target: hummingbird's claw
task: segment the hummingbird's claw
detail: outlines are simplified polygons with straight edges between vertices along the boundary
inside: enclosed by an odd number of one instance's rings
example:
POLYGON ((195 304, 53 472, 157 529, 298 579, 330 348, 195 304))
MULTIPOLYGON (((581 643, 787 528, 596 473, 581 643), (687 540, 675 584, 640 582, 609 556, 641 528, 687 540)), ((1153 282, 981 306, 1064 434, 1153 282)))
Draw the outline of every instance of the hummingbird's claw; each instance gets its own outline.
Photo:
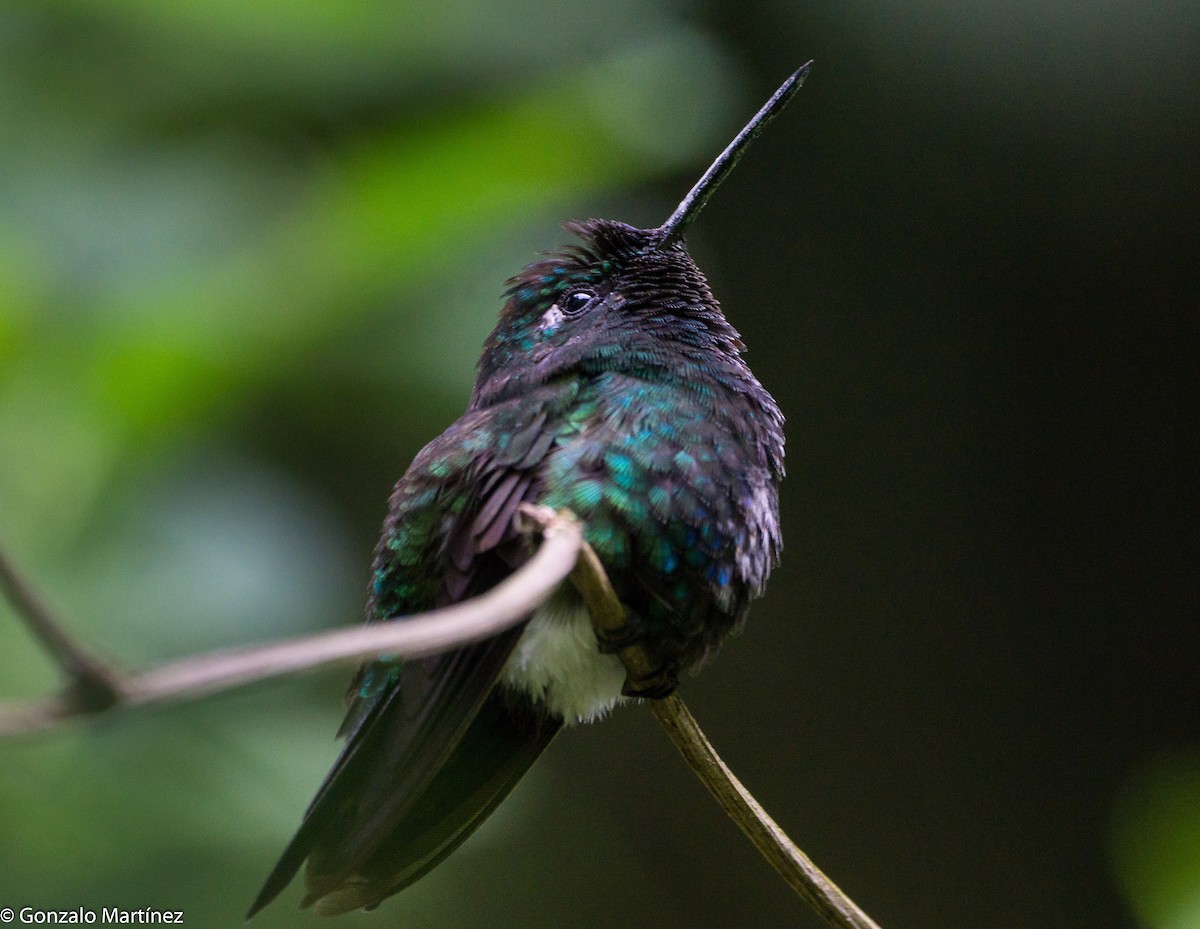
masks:
POLYGON ((652 699, 661 699, 668 696, 675 691, 678 684, 677 674, 667 666, 663 666, 651 675, 634 680, 631 675, 627 678, 622 690, 622 694, 628 697, 652 699))

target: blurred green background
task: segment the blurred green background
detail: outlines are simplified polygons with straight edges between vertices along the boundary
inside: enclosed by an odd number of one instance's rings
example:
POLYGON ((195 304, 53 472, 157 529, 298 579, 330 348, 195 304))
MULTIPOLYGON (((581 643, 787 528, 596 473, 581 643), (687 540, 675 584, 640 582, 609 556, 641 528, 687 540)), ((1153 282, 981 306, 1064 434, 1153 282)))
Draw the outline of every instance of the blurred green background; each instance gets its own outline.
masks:
MULTIPOLYGON (((540 250, 564 241, 557 220, 597 215, 658 224, 721 146, 795 65, 814 56, 812 77, 691 231, 691 247, 789 419, 784 564, 741 638, 683 692, 735 770, 816 860, 886 927, 1200 927, 1200 757, 1195 439, 1200 123, 1200 8, 1181 2, 603 0, 588 4, 317 0, 0 2, 0 539, 83 637, 139 666, 192 651, 358 622, 371 550, 390 487, 416 451, 460 413, 505 279, 540 250)), ((189 927, 236 926, 333 757, 345 670, 255 687, 193 706, 110 719, 0 745, 0 906, 183 908, 189 927)), ((602 724, 567 734, 473 841, 409 893, 338 924, 427 927, 818 926, 701 792, 643 710, 627 709, 602 724)), ((5 607, 0 607, 0 692, 13 697, 47 692, 56 676, 5 607)), ((316 925, 291 888, 255 925, 316 925)))

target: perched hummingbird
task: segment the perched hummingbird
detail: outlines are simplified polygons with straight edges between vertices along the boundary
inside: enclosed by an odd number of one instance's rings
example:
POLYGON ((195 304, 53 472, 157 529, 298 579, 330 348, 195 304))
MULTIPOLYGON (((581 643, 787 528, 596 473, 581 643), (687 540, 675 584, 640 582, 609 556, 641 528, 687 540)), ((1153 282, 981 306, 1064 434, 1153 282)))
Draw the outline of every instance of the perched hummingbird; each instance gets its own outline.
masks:
POLYGON ((514 630, 446 654, 407 662, 381 658, 361 667, 349 691, 344 748, 249 912, 251 916, 277 896, 307 859, 304 904, 327 916, 375 906, 427 873, 463 842, 502 801, 563 726, 596 719, 629 697, 663 697, 674 689, 679 673, 698 668, 727 634, 744 622, 750 600, 761 593, 781 549, 777 489, 783 474, 783 416, 742 358, 743 345, 682 242, 682 234, 747 146, 792 96, 808 73, 808 64, 791 76, 723 152, 664 224, 647 230, 600 218, 563 224, 583 241, 548 254, 511 279, 498 324, 485 343, 468 411, 420 452, 396 486, 376 553, 367 609, 368 621, 391 621, 481 594, 529 558, 528 544, 512 525, 523 502, 574 511, 628 613, 627 627, 617 640, 598 642, 583 602, 568 582, 514 630), (629 682, 615 649, 638 642, 661 667, 650 681, 629 682))

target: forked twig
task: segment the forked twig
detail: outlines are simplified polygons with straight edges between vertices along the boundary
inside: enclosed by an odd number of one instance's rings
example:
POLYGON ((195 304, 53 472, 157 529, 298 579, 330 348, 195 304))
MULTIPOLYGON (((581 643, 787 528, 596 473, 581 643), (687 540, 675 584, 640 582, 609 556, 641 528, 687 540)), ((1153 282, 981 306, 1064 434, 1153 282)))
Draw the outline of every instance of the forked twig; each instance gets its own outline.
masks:
POLYGON ((4 551, 0 548, 0 589, 29 629, 67 676, 71 699, 90 712, 106 709, 122 700, 122 674, 118 669, 98 657, 72 637, 50 609, 24 580, 4 551))
MULTIPOLYGON (((73 717, 154 704, 191 700, 271 677, 342 661, 359 660, 384 653, 410 658, 431 655, 486 638, 520 622, 568 576, 584 598, 601 638, 622 631, 626 615, 595 552, 583 541, 581 524, 570 514, 526 506, 520 517, 541 530, 544 542, 524 566, 488 593, 451 607, 405 618, 403 622, 388 622, 194 656, 141 672, 123 672, 100 660, 68 634, 64 626, 36 596, 0 550, 0 590, 69 679, 63 695, 0 704, 0 736, 45 730, 73 717)), ((651 711, 702 783, 784 879, 829 925, 843 929, 879 929, 878 925, 820 871, 771 818, 721 760, 678 694, 650 702, 651 711)), ((634 682, 655 677, 655 661, 640 645, 632 645, 617 652, 634 682)))

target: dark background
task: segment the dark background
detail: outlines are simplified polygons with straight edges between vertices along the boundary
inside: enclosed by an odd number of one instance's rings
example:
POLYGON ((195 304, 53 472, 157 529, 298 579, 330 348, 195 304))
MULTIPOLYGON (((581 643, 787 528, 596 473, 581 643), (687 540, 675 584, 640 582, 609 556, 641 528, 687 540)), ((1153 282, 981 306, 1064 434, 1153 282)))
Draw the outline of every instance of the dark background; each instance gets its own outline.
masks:
MULTIPOLYGON (((537 251, 563 241, 557 219, 602 214, 648 227, 661 221, 718 149, 795 66, 815 57, 810 80, 710 205, 689 243, 789 420, 784 562, 746 629, 683 693, 734 769, 813 858, 885 927, 1200 927, 1200 730, 1197 711, 1196 354, 1200 13, 1188 3, 667 3, 637 0, 559 8, 462 0, 433 9, 372 0, 256 3, 0 3, 0 530, 5 544, 86 639, 133 663, 355 621, 386 494, 413 454, 460 413, 504 281, 537 251)), ((0 745, 0 906, 184 908, 190 926, 236 925, 332 757, 345 672, 333 671, 0 745)), ((646 713, 627 707, 602 724, 567 733, 479 836, 410 892, 345 925, 544 926, 818 926, 693 781, 646 713)), ((7 612, 0 624, 0 679, 13 697, 49 690, 54 674, 7 612)), ((260 918, 262 926, 301 924, 295 888, 260 918)))

